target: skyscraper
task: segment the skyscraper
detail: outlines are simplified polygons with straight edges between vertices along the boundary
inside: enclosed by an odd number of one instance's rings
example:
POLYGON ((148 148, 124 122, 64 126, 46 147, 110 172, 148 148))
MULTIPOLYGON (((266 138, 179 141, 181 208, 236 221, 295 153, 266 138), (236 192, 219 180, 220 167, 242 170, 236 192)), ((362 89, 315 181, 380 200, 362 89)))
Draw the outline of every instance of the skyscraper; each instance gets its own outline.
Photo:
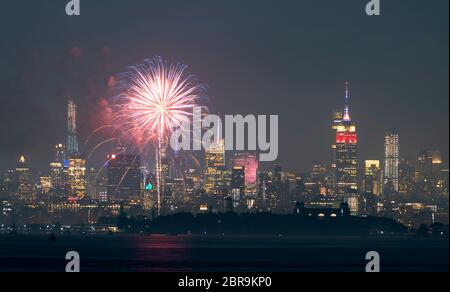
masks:
POLYGON ((75 155, 79 153, 77 134, 77 122, 76 124, 77 117, 76 119, 77 113, 77 107, 74 101, 69 99, 68 104, 68 114, 67 135, 67 153, 70 157, 70 155, 75 155))
POLYGON ((340 120, 335 120, 333 129, 336 129, 336 143, 334 147, 334 161, 333 166, 335 171, 334 174, 334 191, 335 195, 340 196, 357 192, 358 187, 357 182, 357 166, 358 162, 357 149, 357 139, 356 126, 351 119, 349 101, 350 96, 349 93, 349 84, 347 81, 346 88, 345 105, 341 122, 340 120))
POLYGON ((241 154, 236 154, 233 160, 233 166, 238 168, 240 167, 244 169, 245 175, 245 187, 244 192, 246 196, 256 195, 257 183, 257 175, 259 164, 256 155, 251 153, 239 153, 241 154))
POLYGON ((156 207, 157 207, 157 180, 155 175, 151 174, 147 174, 145 180, 142 193, 143 195, 142 199, 142 203, 144 210, 149 211, 156 207))
POLYGON ((67 177, 68 175, 69 196, 69 200, 81 200, 86 196, 87 186, 86 160, 81 155, 71 154, 69 161, 68 172, 67 177))
POLYGON ((230 187, 231 191, 230 196, 234 202, 234 206, 237 207, 242 200, 245 192, 245 168, 241 166, 236 166, 232 168, 231 176, 231 180, 230 187))
POLYGON ((122 154, 118 155, 110 155, 107 169, 108 173, 108 185, 107 189, 108 197, 114 200, 127 201, 138 201, 141 197, 141 180, 140 157, 136 155, 122 154))
POLYGON ((74 101, 70 99, 68 102, 67 139, 66 159, 64 167, 67 171, 67 176, 68 196, 70 200, 78 200, 83 199, 86 195, 87 184, 86 169, 86 159, 80 154, 78 145, 77 130, 77 107, 74 101))
POLYGON ((381 195, 382 187, 382 178, 381 165, 379 160, 366 160, 365 163, 364 192, 369 193, 374 195, 377 196, 381 195))
POLYGON ((212 143, 205 151, 205 180, 204 187, 207 194, 220 194, 226 191, 227 187, 227 180, 229 183, 229 179, 226 178, 230 173, 226 170, 225 161, 225 144, 223 139, 218 143, 212 143))
POLYGON ((55 156, 53 160, 50 164, 50 175, 52 184, 52 188, 57 189, 62 189, 64 186, 64 179, 65 177, 64 168, 66 165, 65 160, 66 162, 66 155, 65 146, 62 144, 56 144, 55 147, 54 152, 55 150, 55 156))
POLYGON ((17 194, 18 199, 27 203, 34 203, 36 198, 35 195, 35 186, 32 178, 30 169, 27 164, 24 156, 21 156, 19 160, 18 164, 15 170, 15 183, 14 183, 17 194))
POLYGON ((422 190, 427 190, 433 192, 442 189, 444 181, 442 175, 443 175, 442 170, 444 169, 443 164, 443 159, 441 153, 438 151, 422 150, 419 154, 416 164, 416 174, 417 182, 422 190))
POLYGON ((415 189, 416 185, 416 171, 417 163, 416 158, 408 157, 402 157, 402 158, 399 164, 399 188, 398 192, 403 195, 409 194, 415 189))
POLYGON ((399 189, 399 166, 400 160, 399 155, 400 157, 399 150, 400 150, 399 145, 399 134, 395 131, 388 131, 385 135, 385 152, 384 175, 384 183, 385 187, 391 187, 397 193, 399 189))

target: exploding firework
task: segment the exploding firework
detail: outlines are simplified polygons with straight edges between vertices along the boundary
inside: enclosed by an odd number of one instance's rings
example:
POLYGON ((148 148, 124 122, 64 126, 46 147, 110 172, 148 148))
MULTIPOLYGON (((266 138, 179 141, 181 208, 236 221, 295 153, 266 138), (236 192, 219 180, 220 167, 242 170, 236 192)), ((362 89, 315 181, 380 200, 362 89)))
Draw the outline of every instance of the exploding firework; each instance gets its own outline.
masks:
POLYGON ((156 172, 158 183, 158 214, 161 206, 161 195, 163 188, 161 178, 161 158, 170 135, 177 129, 185 129, 181 126, 192 119, 194 108, 199 107, 203 97, 204 87, 196 82, 195 76, 187 74, 187 66, 177 63, 171 64, 165 61, 160 57, 146 60, 143 64, 132 67, 128 72, 118 76, 116 86, 117 94, 111 101, 112 120, 111 124, 114 128, 115 135, 122 145, 131 145, 144 152, 151 144, 156 150, 156 172))
POLYGON ((195 78, 187 73, 187 66, 178 63, 170 65, 159 56, 152 59, 146 60, 144 64, 133 67, 126 73, 119 76, 118 86, 119 92, 113 108, 115 115, 113 123, 123 130, 121 139, 133 138, 137 142, 146 144, 155 139, 168 136, 174 128, 178 128, 185 122, 189 121, 192 116, 193 108, 199 106, 199 101, 202 97, 203 87, 197 83, 195 78))

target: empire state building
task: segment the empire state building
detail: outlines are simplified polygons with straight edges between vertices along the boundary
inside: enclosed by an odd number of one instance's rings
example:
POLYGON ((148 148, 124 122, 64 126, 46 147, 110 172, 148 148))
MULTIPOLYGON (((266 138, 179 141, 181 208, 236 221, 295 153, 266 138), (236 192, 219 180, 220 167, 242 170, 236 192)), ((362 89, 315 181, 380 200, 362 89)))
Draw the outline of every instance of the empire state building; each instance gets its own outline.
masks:
POLYGON ((334 146, 335 153, 334 154, 334 161, 333 165, 334 169, 334 189, 335 195, 340 196, 356 193, 358 188, 357 179, 357 167, 358 163, 357 146, 358 141, 357 137, 356 126, 351 118, 349 101, 350 97, 349 92, 349 84, 347 81, 346 86, 346 90, 345 105, 341 120, 335 122, 334 128, 336 131, 336 143, 334 146))

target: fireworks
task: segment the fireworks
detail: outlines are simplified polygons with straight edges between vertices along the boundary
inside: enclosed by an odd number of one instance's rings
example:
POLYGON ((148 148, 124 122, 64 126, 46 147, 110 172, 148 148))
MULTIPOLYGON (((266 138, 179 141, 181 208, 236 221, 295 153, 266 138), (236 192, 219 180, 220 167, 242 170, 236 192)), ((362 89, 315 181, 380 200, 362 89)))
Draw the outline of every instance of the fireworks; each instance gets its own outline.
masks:
POLYGON ((120 91, 117 102, 113 107, 116 113, 113 123, 122 129, 123 138, 127 136, 131 136, 138 139, 143 143, 147 143, 156 137, 166 137, 171 133, 173 129, 181 126, 183 122, 188 121, 192 115, 193 108, 198 106, 198 102, 201 97, 202 90, 202 86, 197 84, 193 76, 187 74, 187 66, 180 64, 169 64, 159 57, 148 60, 146 60, 144 64, 133 67, 126 73, 119 77, 118 87, 120 91))
POLYGON ((111 108, 112 112, 112 124, 122 145, 132 145, 142 150, 152 144, 157 150, 156 168, 158 183, 158 204, 160 207, 161 185, 161 167, 162 145, 170 136, 173 131, 181 127, 183 123, 189 122, 192 117, 194 108, 199 107, 200 99, 202 99, 203 88, 192 75, 187 74, 187 66, 178 63, 170 64, 159 57, 147 60, 143 64, 131 67, 129 71, 119 76, 116 89, 118 93, 112 100, 111 108))

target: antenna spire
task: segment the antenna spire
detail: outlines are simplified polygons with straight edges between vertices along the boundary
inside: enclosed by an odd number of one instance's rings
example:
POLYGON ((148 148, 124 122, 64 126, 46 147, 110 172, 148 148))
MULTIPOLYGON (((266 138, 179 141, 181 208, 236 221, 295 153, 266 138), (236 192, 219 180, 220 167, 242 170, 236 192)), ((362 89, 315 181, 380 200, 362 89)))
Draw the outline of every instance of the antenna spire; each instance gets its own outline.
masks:
POLYGON ((344 116, 343 120, 346 121, 351 121, 349 106, 350 93, 349 92, 349 81, 346 81, 345 86, 345 95, 346 100, 345 103, 344 116))
POLYGON ((349 81, 346 81, 346 88, 345 86, 346 90, 346 105, 350 104, 349 103, 349 81))

